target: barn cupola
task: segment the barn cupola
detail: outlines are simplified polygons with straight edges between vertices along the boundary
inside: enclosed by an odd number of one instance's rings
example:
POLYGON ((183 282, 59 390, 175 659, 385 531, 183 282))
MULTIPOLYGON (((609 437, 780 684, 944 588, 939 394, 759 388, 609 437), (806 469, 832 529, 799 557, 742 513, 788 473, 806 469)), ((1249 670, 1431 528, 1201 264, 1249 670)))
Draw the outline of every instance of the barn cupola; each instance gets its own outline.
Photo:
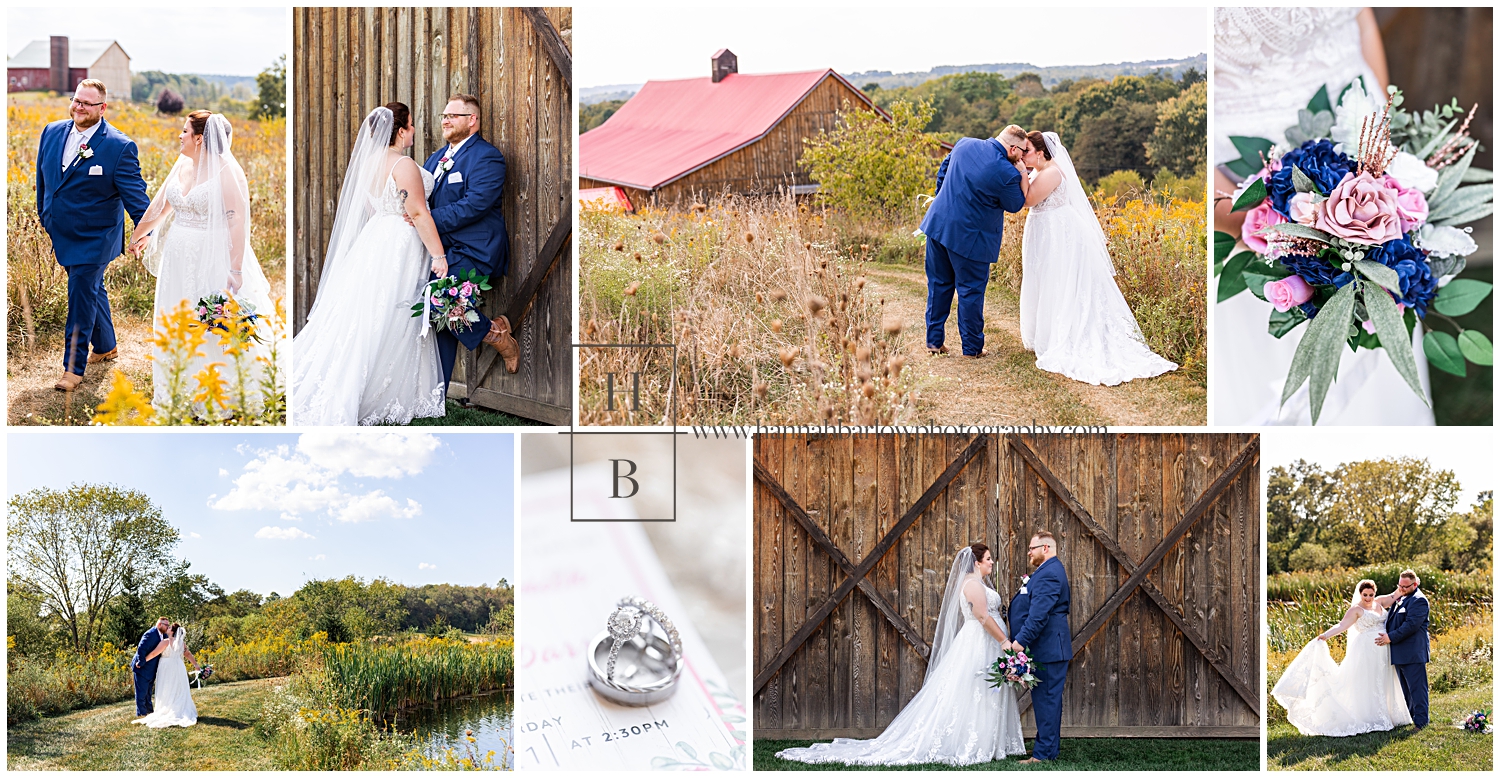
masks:
POLYGON ((711 79, 713 83, 720 83, 726 75, 738 73, 736 54, 725 48, 717 51, 711 58, 711 79))

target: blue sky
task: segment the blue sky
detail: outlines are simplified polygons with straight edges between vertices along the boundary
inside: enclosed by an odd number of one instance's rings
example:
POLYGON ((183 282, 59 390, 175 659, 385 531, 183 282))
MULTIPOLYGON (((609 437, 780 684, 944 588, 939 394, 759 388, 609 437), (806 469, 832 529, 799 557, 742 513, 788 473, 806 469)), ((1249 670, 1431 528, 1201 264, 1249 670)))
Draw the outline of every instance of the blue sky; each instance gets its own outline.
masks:
POLYGON ((908 7, 894 10, 853 3, 853 7, 819 7, 804 3, 795 7, 696 6, 690 9, 644 6, 634 3, 614 3, 601 7, 591 3, 575 5, 576 71, 579 87, 641 83, 647 80, 709 76, 709 59, 717 49, 727 47, 736 53, 742 73, 770 73, 832 68, 843 74, 875 70, 926 72, 935 66, 1025 62, 1041 66, 1080 65, 1193 57, 1207 52, 1209 9, 1201 7, 1161 8, 1089 8, 1076 13, 1043 5, 972 8, 908 7))
POLYGON ((194 4, 172 8, 123 6, 105 8, 84 8, 56 5, 49 7, 11 8, 6 11, 6 55, 12 57, 30 42, 61 34, 74 39, 115 39, 132 59, 131 71, 161 70, 165 72, 252 76, 269 66, 282 54, 289 54, 289 7, 211 7, 194 4))
POLYGON ((492 433, 435 435, 403 432, 310 432, 302 434, 115 432, 89 431, 85 433, 9 433, 8 438, 8 497, 43 486, 64 491, 72 482, 110 483, 144 492, 183 537, 176 552, 222 588, 289 594, 310 578, 384 577, 403 584, 449 583, 466 585, 495 584, 501 577, 513 581, 513 435, 492 433))

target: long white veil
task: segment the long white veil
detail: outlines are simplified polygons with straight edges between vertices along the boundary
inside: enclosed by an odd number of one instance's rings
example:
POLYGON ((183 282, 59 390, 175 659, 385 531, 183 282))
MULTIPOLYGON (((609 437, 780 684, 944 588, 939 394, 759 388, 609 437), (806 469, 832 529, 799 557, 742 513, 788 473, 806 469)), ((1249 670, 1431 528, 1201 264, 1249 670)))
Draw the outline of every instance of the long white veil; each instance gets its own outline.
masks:
POLYGON ((1063 175, 1063 182, 1059 185, 1065 187, 1066 207, 1074 210, 1081 222, 1092 227, 1084 237, 1097 239, 1098 251, 1111 275, 1115 275, 1115 269, 1108 251, 1108 245, 1105 235, 1078 176, 1069 154, 1061 143, 1057 133, 1048 131, 1043 133, 1048 153, 1063 175))
MULTIPOLYGON (((235 296, 256 306, 258 315, 269 315, 270 285, 260 267, 252 245, 252 225, 247 177, 232 151, 233 130, 230 122, 221 114, 213 114, 206 119, 202 147, 197 162, 181 154, 155 195, 144 220, 150 220, 162 213, 169 205, 167 194, 174 180, 185 195, 206 187, 208 204, 207 223, 201 226, 208 233, 203 255, 194 259, 206 278, 227 284, 234 259, 240 258, 242 286, 235 296)), ((142 255, 142 260, 149 272, 159 276, 168 236, 179 214, 174 210, 153 232, 153 238, 142 255)))
MULTIPOLYGON (((967 576, 974 573, 976 561, 971 548, 966 545, 956 556, 951 569, 940 608, 937 625, 928 662, 926 678, 931 678, 952 642, 964 624, 963 612, 968 606, 963 594, 963 587, 967 576)), ((987 578, 983 578, 984 585, 993 590, 993 583, 987 578)))
POLYGON ((376 211, 385 176, 390 172, 385 163, 395 119, 391 110, 382 106, 372 110, 361 124, 345 171, 338 202, 336 215, 322 267, 317 294, 308 315, 310 319, 316 315, 320 302, 325 298, 322 294, 342 267, 345 255, 376 211))

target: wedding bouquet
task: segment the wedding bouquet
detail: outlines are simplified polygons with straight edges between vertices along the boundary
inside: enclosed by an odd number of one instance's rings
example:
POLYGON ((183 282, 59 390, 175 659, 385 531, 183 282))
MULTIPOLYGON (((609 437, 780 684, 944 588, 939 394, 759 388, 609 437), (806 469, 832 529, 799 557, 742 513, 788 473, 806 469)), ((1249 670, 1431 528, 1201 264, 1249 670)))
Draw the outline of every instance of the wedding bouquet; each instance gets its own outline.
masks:
MULTIPOLYGON (((230 333, 230 314, 228 310, 228 304, 232 298, 221 293, 213 293, 197 300, 195 308, 198 320, 210 329, 230 333)), ((254 324, 261 318, 252 303, 235 299, 234 303, 239 307, 232 322, 239 325, 236 329, 247 332, 257 342, 263 341, 254 324)))
POLYGON ((1484 734, 1490 732, 1490 714, 1489 710, 1476 710, 1466 716, 1463 723, 1463 728, 1465 731, 1479 734, 1484 734))
POLYGON ((1000 655, 992 664, 986 674, 986 680, 992 688, 999 688, 1006 685, 1012 686, 1019 692, 1031 689, 1039 683, 1032 659, 1023 651, 1009 648, 1002 651, 1000 655))
POLYGON ((1477 246, 1465 225, 1492 214, 1493 173, 1471 166, 1479 143, 1466 133, 1475 110, 1465 116, 1456 100, 1428 111, 1404 111, 1400 89, 1391 86, 1382 105, 1357 78, 1332 102, 1325 87, 1298 114, 1298 125, 1287 129, 1285 146, 1262 138, 1230 137, 1241 157, 1226 166, 1245 179, 1232 196, 1234 212, 1248 212, 1240 236, 1216 231, 1214 244, 1219 303, 1247 291, 1270 305, 1268 332, 1278 338, 1308 322, 1283 386, 1282 403, 1309 381, 1311 418, 1316 424, 1344 348, 1381 348, 1413 391, 1422 396, 1411 338, 1418 317, 1426 323, 1422 344, 1430 366, 1463 377, 1466 363, 1492 365, 1492 344, 1482 332, 1464 329, 1454 318, 1472 312, 1492 291, 1491 283, 1455 278, 1477 246), (1457 332, 1434 328, 1437 318, 1457 332), (1233 251, 1240 240, 1249 250, 1233 251))
POLYGON ((196 674, 197 676, 196 680, 200 688, 201 688, 203 681, 212 677, 215 671, 211 664, 203 664, 198 670, 196 674))
POLYGON ((478 308, 482 305, 481 292, 492 289, 487 276, 481 276, 475 269, 467 269, 456 275, 451 275, 431 281, 426 286, 423 298, 412 305, 412 317, 422 317, 425 311, 429 321, 437 330, 466 331, 480 319, 478 308))

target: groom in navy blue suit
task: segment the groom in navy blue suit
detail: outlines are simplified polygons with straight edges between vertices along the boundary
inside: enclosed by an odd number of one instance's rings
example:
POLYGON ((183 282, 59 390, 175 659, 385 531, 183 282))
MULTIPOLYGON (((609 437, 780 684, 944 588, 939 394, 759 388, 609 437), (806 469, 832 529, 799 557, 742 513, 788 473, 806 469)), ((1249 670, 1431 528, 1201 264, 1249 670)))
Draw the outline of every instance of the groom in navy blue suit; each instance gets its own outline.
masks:
POLYGON ((118 353, 115 332, 103 279, 107 266, 124 248, 124 213, 128 211, 133 222, 139 225, 150 203, 141 173, 136 143, 104 121, 107 106, 104 83, 91 79, 79 83, 69 108, 72 118, 48 124, 41 133, 36 164, 36 206, 41 224, 50 237, 55 258, 68 274, 68 310, 65 328, 64 372, 54 388, 69 392, 81 385, 87 364, 115 359, 118 353))
POLYGON ((1070 587, 1064 567, 1058 558, 1056 540, 1050 532, 1040 531, 1029 540, 1028 559, 1035 569, 1019 588, 1008 609, 1007 619, 1014 648, 1026 651, 1036 666, 1039 684, 1032 689, 1033 710, 1037 731, 1030 758, 1021 763, 1056 760, 1059 752, 1062 697, 1068 666, 1072 656, 1072 642, 1068 619, 1071 596, 1070 587))
MULTIPOLYGON (((448 144, 431 154, 423 166, 436 178, 433 192, 428 201, 432 216, 446 252, 446 275, 457 275, 466 270, 476 270, 498 288, 498 277, 506 274, 509 257, 508 233, 500 205, 507 167, 502 153, 480 135, 479 101, 472 95, 454 94, 442 113, 443 135, 448 144)), ((512 336, 509 319, 502 315, 492 321, 479 311, 479 320, 458 333, 445 329, 438 333, 437 344, 446 385, 450 381, 459 343, 472 351, 485 342, 496 348, 510 373, 518 370, 519 348, 512 336)))
POLYGON ((1400 575, 1398 586, 1399 598, 1389 610, 1385 624, 1385 632, 1375 638, 1376 645, 1390 645, 1390 659, 1397 672, 1404 697, 1415 727, 1420 730, 1429 724, 1429 689, 1426 664, 1429 660, 1429 639, 1428 630, 1429 602, 1419 588, 1420 580, 1413 570, 1405 570, 1400 575))
POLYGON ((1019 157, 1030 147, 1023 129, 1010 124, 994 139, 960 138, 938 167, 936 194, 920 226, 926 237, 926 270, 929 287, 927 307, 927 349, 934 354, 947 353, 944 330, 956 290, 958 299, 958 324, 964 357, 984 357, 984 299, 991 265, 998 260, 1003 234, 1005 212, 1020 212, 1026 200, 1020 185, 1026 169, 1019 157))
POLYGON ((138 648, 132 660, 132 671, 138 716, 146 716, 153 712, 153 699, 154 685, 159 662, 159 656, 148 660, 144 659, 165 639, 170 622, 167 618, 161 617, 155 625, 143 634, 138 644, 138 648))

